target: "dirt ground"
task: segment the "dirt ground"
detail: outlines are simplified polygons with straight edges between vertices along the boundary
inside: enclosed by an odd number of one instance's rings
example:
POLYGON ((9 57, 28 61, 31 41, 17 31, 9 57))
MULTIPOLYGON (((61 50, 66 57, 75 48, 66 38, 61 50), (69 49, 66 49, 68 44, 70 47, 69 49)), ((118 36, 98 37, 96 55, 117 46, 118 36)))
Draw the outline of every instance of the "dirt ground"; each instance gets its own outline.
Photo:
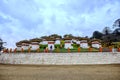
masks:
POLYGON ((58 66, 42 65, 8 65, 0 64, 0 80, 120 80, 120 64, 114 65, 78 65, 70 66, 72 65, 68 66, 58 66))

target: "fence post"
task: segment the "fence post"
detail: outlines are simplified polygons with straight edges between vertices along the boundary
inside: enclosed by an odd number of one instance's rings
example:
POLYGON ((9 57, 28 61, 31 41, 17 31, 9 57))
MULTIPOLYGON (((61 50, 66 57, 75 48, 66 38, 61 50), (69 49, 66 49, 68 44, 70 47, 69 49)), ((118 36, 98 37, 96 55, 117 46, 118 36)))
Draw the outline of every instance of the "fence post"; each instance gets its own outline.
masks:
POLYGON ((120 48, 118 48, 118 52, 120 52, 120 48))
POLYGON ((17 49, 17 48, 15 48, 14 51, 15 54, 17 49))
POLYGON ((31 48, 28 48, 28 52, 30 53, 31 52, 31 48))
POLYGON ((102 52, 102 47, 100 47, 99 50, 99 52, 102 52))
POLYGON ((80 47, 78 47, 78 52, 80 52, 80 47))
POLYGON ((48 47, 45 48, 45 53, 48 53, 49 49, 48 51, 48 47))
POLYGON ((12 49, 11 47, 9 52, 12 53, 12 49))
POLYGON ((37 53, 41 52, 40 51, 39 47, 37 50, 37 53))
POLYGON ((112 52, 112 47, 111 48, 110 46, 109 51, 112 52))
POLYGON ((23 47, 22 49, 21 47, 21 53, 25 52, 24 51, 23 47))
POLYGON ((92 52, 92 48, 90 46, 89 48, 89 52, 92 52))
POLYGON ((68 53, 70 53, 70 48, 68 48, 68 53))

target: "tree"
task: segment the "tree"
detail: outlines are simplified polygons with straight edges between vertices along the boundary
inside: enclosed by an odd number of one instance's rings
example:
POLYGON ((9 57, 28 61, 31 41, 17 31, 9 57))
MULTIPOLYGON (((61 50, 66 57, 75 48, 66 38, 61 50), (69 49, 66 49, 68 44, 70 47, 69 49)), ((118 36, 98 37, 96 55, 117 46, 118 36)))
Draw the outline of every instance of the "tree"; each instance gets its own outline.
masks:
POLYGON ((63 37, 57 34, 53 34, 48 37, 58 38, 62 38, 63 37))
POLYGON ((113 34, 118 35, 116 36, 120 36, 120 28, 118 28, 114 30, 113 34))
POLYGON ((109 27, 105 27, 103 30, 103 34, 107 35, 112 33, 112 31, 109 27))
POLYGON ((120 27, 120 19, 119 19, 115 20, 115 21, 113 25, 113 27, 120 27))
POLYGON ((34 38, 29 40, 31 42, 41 42, 43 40, 39 38, 34 38))
POLYGON ((103 35, 102 33, 98 31, 94 31, 93 34, 92 38, 101 39, 103 35))
POLYGON ((68 38, 72 38, 75 37, 71 34, 66 34, 65 33, 64 38, 66 37, 68 38))
POLYGON ((44 39, 48 38, 48 36, 41 36, 42 39, 44 39))
POLYGON ((0 52, 3 48, 4 50, 3 44, 7 42, 3 42, 1 38, 0 39, 0 52))
POLYGON ((20 41, 20 43, 29 43, 31 42, 27 40, 24 40, 20 41))

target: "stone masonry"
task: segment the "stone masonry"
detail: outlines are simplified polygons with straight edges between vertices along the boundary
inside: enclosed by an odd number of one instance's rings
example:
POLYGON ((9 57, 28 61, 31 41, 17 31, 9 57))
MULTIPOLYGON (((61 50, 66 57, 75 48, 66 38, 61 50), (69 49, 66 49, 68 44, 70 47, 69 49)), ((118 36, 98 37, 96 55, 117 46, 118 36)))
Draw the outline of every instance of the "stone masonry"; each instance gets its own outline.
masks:
POLYGON ((47 65, 72 65, 87 64, 120 64, 120 53, 118 52, 114 53, 106 52, 103 53, 101 52, 92 53, 92 52, 90 53, 1 53, 0 58, 0 63, 9 64, 32 64, 47 65))

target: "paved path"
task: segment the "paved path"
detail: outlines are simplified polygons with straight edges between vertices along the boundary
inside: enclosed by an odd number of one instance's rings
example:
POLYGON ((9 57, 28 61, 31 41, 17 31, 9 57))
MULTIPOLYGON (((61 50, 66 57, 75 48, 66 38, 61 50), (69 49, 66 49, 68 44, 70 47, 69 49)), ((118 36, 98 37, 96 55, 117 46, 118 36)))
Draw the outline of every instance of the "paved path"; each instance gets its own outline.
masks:
POLYGON ((47 66, 43 65, 6 65, 0 64, 0 80, 120 80, 120 65, 85 65, 63 66, 53 66, 45 65, 47 66))

